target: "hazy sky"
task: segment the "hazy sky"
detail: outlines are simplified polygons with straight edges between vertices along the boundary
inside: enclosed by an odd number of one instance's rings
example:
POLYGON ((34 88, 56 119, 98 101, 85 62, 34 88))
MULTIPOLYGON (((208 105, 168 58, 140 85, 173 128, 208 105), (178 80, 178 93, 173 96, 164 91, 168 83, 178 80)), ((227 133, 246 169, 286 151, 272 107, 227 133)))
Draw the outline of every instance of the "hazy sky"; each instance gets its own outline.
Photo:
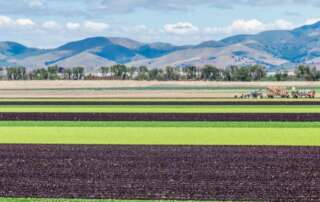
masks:
POLYGON ((159 41, 180 44, 193 44, 208 40, 217 40, 234 34, 253 33, 273 29, 291 29, 306 24, 310 24, 320 20, 320 0, 314 0, 9 0, 0 0, 0 41, 14 41, 37 47, 55 47, 69 41, 94 36, 113 36, 126 37, 145 42, 154 42, 159 41))

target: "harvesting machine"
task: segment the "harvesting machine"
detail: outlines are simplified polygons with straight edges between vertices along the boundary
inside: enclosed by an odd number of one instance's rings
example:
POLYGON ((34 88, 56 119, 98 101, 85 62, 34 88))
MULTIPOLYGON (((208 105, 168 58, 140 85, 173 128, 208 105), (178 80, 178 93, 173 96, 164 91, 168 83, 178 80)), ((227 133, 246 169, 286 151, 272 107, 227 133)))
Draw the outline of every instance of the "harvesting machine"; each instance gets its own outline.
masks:
POLYGON ((271 87, 267 87, 266 93, 268 98, 273 98, 277 97, 284 98, 290 98, 290 96, 287 88, 286 87, 272 86, 271 87))
POLYGON ((291 96, 294 98, 315 98, 316 93, 315 90, 297 90, 293 89, 291 92, 291 96))

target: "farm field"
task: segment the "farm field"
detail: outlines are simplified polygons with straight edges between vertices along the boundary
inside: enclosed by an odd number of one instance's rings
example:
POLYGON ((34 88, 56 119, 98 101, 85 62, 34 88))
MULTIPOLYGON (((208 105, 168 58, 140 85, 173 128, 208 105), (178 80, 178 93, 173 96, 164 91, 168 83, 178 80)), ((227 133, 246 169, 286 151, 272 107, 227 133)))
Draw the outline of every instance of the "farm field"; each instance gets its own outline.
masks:
POLYGON ((307 198, 317 201, 320 190, 316 183, 319 179, 320 117, 320 99, 286 99, 262 100, 213 99, 207 98, 136 99, 105 99, 79 98, 65 99, 39 99, 0 99, 0 161, 6 163, 0 163, 0 200, 16 202, 42 201, 55 202, 88 199, 103 201, 109 199, 119 202, 129 199, 139 199, 156 201, 169 200, 244 201, 287 201, 307 198))
MULTIPOLYGON (((137 98, 144 99, 151 98, 155 99, 168 98, 181 98, 189 99, 214 98, 232 98, 236 95, 261 89, 274 85, 274 82, 214 82, 192 81, 185 82, 183 81, 178 82, 172 81, 160 82, 162 81, 9 81, 0 81, 0 98, 6 99, 11 98, 58 98, 62 99, 67 98, 71 99, 75 98, 79 99, 84 98, 101 98, 99 99, 107 98, 112 99, 123 98, 121 99, 129 98, 133 99, 137 98)), ((311 89, 316 91, 319 96, 320 89, 320 82, 278 82, 278 86, 296 87, 298 89, 311 89)))
POLYGON ((81 89, 90 89, 113 88, 175 88, 221 88, 241 88, 261 88, 274 85, 281 86, 294 86, 300 88, 320 88, 320 82, 295 81, 291 82, 290 81, 284 82, 224 82, 192 81, 129 81, 125 80, 101 81, 82 80, 66 81, 62 80, 58 81, 53 81, 48 80, 46 81, 0 81, 0 89, 4 90, 15 89, 81 89))
POLYGON ((319 190, 317 183, 320 178, 319 171, 319 147, 292 147, 226 146, 184 146, 166 145, 160 146, 136 145, 97 145, 93 146, 87 145, 0 145, 1 160, 7 164, 0 164, 1 177, 0 188, 3 197, 24 197, 49 198, 138 199, 160 200, 162 199, 181 200, 254 201, 290 201, 290 199, 302 199, 306 198, 317 201, 319 190))
POLYGON ((319 98, 310 99, 306 98, 300 98, 294 99, 290 98, 288 99, 284 98, 280 98, 268 99, 267 98, 261 99, 247 99, 225 98, 205 98, 207 97, 199 98, 189 98, 184 98, 0 98, 0 105, 10 105, 10 103, 24 104, 34 104, 38 103, 38 105, 46 104, 54 102, 61 105, 64 105, 64 103, 68 103, 70 105, 80 105, 83 103, 87 104, 88 103, 105 103, 105 105, 117 103, 120 105, 134 105, 137 103, 144 103, 145 106, 149 103, 160 103, 156 105, 161 105, 161 103, 178 103, 178 102, 185 103, 197 103, 195 102, 201 103, 197 105, 204 103, 212 103, 213 106, 218 104, 222 105, 226 103, 230 103, 234 104, 237 103, 241 103, 238 105, 243 105, 249 103, 249 104, 254 103, 266 103, 262 105, 267 105, 267 103, 284 103, 284 104, 289 103, 316 103, 320 102, 319 98))
POLYGON ((284 105, 272 105, 268 106, 264 105, 256 105, 252 106, 248 105, 242 105, 236 106, 232 105, 204 106, 203 105, 187 106, 179 105, 181 106, 172 106, 168 105, 152 106, 145 105, 117 106, 113 105, 99 106, 92 105, 74 106, 70 105, 60 106, 53 105, 45 106, 40 105, 34 106, 28 106, 24 105, 20 106, 0 106, 0 112, 51 112, 86 113, 320 113, 320 105, 312 105, 308 106, 300 105, 292 105, 288 106, 284 105))
MULTIPOLYGON (((0 202, 182 202, 182 201, 172 200, 151 200, 153 201, 147 200, 95 200, 75 199, 39 199, 31 198, 27 199, 21 198, 0 198, 0 202)), ((196 201, 183 201, 184 202, 198 202, 196 201)), ((209 201, 212 202, 218 202, 216 201, 209 201)))
POLYGON ((7 144, 83 144, 146 145, 271 145, 294 146, 320 146, 320 124, 316 123, 298 123, 297 126, 289 123, 285 124, 281 123, 268 124, 242 123, 225 124, 221 123, 190 123, 190 125, 186 123, 129 123, 111 123, 109 127, 107 123, 73 123, 71 122, 59 125, 57 122, 51 123, 43 122, 39 124, 35 122, 12 123, 8 122, 6 123, 0 123, 0 143, 7 144), (144 124, 148 125, 145 128, 144 124))

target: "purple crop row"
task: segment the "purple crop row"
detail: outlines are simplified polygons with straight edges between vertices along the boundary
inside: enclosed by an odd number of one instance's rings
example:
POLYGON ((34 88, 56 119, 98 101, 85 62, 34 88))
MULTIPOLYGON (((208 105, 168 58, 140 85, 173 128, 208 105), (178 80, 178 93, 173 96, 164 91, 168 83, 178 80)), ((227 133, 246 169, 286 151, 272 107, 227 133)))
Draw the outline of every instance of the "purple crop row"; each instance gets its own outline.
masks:
POLYGON ((69 121, 293 121, 291 122, 298 121, 320 121, 320 113, 0 113, 0 121, 69 121))
POLYGON ((282 100, 278 101, 272 100, 265 101, 249 100, 235 101, 237 100, 221 101, 214 101, 209 99, 203 98, 199 98, 203 101, 191 101, 193 100, 187 101, 22 101, 24 102, 18 101, 0 101, 0 106, 13 105, 21 106, 22 105, 39 105, 48 106, 55 105, 76 105, 80 106, 87 105, 103 105, 101 106, 110 105, 123 105, 127 106, 134 105, 144 106, 171 105, 169 106, 175 105, 179 106, 184 105, 194 106, 209 105, 320 105, 320 100, 308 100, 304 101, 294 100, 282 100))
POLYGON ((165 199, 204 200, 267 201, 320 201, 320 148, 304 147, 254 147, 184 146, 75 146, 61 145, 0 145, 0 197, 80 198, 111 199, 165 199))

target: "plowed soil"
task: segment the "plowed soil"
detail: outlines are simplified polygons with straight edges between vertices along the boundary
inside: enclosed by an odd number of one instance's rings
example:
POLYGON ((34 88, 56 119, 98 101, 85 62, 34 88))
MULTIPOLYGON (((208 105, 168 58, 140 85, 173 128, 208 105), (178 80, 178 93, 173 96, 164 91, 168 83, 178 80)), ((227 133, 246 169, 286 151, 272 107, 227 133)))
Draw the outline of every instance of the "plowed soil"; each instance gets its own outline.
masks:
POLYGON ((247 147, 175 146, 106 146, 36 145, 0 145, 0 197, 32 197, 118 199, 183 199, 206 200, 238 200, 261 201, 320 201, 320 148, 308 147, 247 147))
POLYGON ((50 106, 54 105, 61 106, 88 106, 92 105, 99 106, 110 106, 114 105, 119 106, 167 106, 165 105, 174 106, 228 106, 241 105, 246 106, 259 105, 283 105, 281 106, 288 105, 292 106, 297 105, 302 105, 311 106, 320 105, 320 101, 318 99, 302 100, 276 100, 278 101, 272 100, 233 100, 231 99, 227 101, 213 101, 208 99, 207 101, 204 99, 200 101, 199 100, 195 101, 190 100, 186 101, 168 101, 164 100, 160 101, 155 101, 151 100, 147 101, 102 101, 83 101, 79 100, 75 101, 70 100, 68 101, 57 101, 47 100, 39 101, 25 100, 19 101, 18 99, 15 101, 4 101, 0 100, 0 106, 36 106, 40 105, 45 106, 50 106))
POLYGON ((10 113, 0 113, 0 121, 274 121, 299 122, 316 121, 320 121, 320 113, 31 113, 14 113, 8 112, 10 113))

